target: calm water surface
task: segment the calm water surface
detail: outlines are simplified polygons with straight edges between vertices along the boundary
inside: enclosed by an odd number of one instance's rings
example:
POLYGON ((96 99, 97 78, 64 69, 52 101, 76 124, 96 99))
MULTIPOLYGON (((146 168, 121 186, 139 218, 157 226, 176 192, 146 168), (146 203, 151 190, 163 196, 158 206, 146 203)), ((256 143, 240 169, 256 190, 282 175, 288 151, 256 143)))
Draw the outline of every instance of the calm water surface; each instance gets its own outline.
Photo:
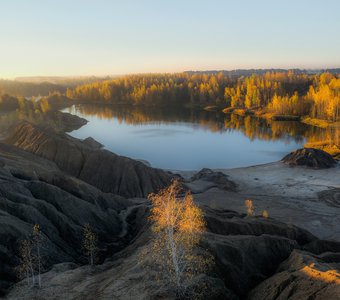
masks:
POLYGON ((212 168, 230 168, 247 166, 271 162, 279 160, 286 154, 293 150, 303 146, 307 137, 319 130, 297 122, 269 122, 251 116, 243 117, 221 113, 182 109, 139 108, 126 106, 93 105, 83 104, 73 106, 64 110, 65 111, 87 119, 89 123, 78 130, 71 132, 72 136, 83 139, 90 136, 104 145, 108 149, 117 154, 148 161, 153 167, 182 170, 193 170, 205 167, 212 168))

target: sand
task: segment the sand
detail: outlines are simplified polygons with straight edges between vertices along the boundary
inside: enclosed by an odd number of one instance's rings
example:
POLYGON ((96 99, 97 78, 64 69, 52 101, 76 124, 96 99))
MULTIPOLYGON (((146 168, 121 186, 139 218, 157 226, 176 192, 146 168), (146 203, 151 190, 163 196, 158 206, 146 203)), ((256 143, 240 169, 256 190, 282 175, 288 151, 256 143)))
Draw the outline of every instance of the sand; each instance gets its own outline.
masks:
MULTIPOLYGON (((226 191, 215 187, 210 183, 204 182, 200 180, 188 184, 194 194, 194 199, 200 204, 209 206, 213 208, 220 208, 232 210, 239 212, 245 212, 246 210, 244 203, 245 199, 251 199, 254 204, 256 214, 262 214, 263 210, 268 210, 269 216, 284 222, 287 222, 308 230, 321 239, 331 239, 340 241, 340 202, 332 201, 332 199, 325 199, 318 194, 327 190, 331 195, 335 194, 336 188, 340 188, 340 166, 338 163, 335 168, 317 170, 304 167, 290 167, 280 162, 273 163, 242 168, 230 169, 219 169, 214 171, 220 171, 226 174, 239 186, 237 192, 226 191)), ((196 171, 175 171, 188 180, 196 171)))

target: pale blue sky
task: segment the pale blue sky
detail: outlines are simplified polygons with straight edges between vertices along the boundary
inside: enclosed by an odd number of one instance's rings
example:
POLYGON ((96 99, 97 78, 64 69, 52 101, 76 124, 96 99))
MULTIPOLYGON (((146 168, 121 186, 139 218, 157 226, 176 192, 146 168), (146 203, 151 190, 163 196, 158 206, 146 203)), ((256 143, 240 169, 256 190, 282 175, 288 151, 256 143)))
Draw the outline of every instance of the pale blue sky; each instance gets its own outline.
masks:
POLYGON ((340 67, 340 0, 245 0, 241 1, 195 0, 126 0, 122 1, 106 0, 10 0, 1 2, 0 35, 0 77, 8 77, 38 75, 100 75, 147 72, 174 72, 187 70, 284 67, 316 68, 340 67))

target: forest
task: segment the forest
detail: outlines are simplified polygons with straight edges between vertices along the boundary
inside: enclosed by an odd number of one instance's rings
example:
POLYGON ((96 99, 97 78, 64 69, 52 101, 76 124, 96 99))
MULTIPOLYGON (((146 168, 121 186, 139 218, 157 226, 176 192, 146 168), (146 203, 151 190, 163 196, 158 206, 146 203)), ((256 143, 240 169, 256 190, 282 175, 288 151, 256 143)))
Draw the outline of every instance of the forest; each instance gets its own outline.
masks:
MULTIPOLYGON (((130 75, 114 78, 83 78, 68 82, 65 78, 62 84, 43 82, 27 82, 4 80, 0 80, 1 109, 16 109, 24 105, 34 106, 34 103, 27 104, 23 100, 29 96, 65 95, 69 98, 86 102, 94 102, 116 104, 127 104, 147 106, 161 106, 168 107, 172 106, 199 107, 211 107, 215 109, 240 110, 244 112, 270 117, 277 116, 309 117, 310 120, 324 120, 328 122, 335 122, 340 120, 340 80, 339 73, 329 72, 314 74, 300 70, 255 72, 251 76, 249 72, 189 72, 170 74, 150 74, 130 75), (8 95, 17 96, 17 100, 13 101, 8 95)), ((41 104, 47 106, 51 101, 42 99, 41 104)))
POLYGON ((312 74, 290 71, 283 72, 267 72, 263 74, 254 74, 250 76, 237 76, 227 75, 223 72, 215 73, 193 73, 159 74, 130 75, 122 77, 78 86, 73 89, 67 89, 66 96, 70 98, 84 101, 126 104, 159 106, 182 105, 194 107, 216 106, 222 108, 233 108, 254 110, 275 115, 308 116, 312 118, 321 119, 333 122, 339 120, 340 92, 340 81, 339 74, 326 73, 312 74))

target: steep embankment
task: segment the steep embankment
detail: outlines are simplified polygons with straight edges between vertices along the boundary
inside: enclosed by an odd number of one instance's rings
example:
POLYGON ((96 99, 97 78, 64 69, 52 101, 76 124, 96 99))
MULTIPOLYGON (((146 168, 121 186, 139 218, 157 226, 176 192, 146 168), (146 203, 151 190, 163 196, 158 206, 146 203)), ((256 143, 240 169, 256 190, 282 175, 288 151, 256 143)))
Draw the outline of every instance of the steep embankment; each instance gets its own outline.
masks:
POLYGON ((105 192, 109 192, 127 197, 144 197, 169 183, 170 176, 162 170, 150 168, 142 163, 93 146, 71 137, 63 133, 58 133, 46 127, 37 126, 24 122, 11 128, 5 142, 54 162, 61 170, 86 182, 96 187, 105 192))
POLYGON ((67 261, 80 262, 87 262, 82 255, 82 232, 84 224, 89 223, 98 234, 100 246, 100 256, 104 256, 120 249, 125 246, 129 239, 130 232, 125 229, 127 225, 120 215, 131 203, 126 199, 112 194, 104 193, 96 188, 64 173, 60 172, 59 168, 52 162, 11 146, 0 143, 0 292, 17 280, 15 268, 19 263, 17 255, 20 241, 27 238, 31 233, 33 224, 37 223, 41 226, 43 234, 43 264, 47 269, 53 264, 67 261))
MULTIPOLYGON (((134 214, 135 209, 126 208, 133 204, 121 197, 107 192, 134 197, 145 196, 168 183, 170 177, 163 171, 153 169, 133 160, 100 149, 99 145, 91 140, 80 141, 47 127, 39 126, 24 122, 11 128, 4 143, 0 143, 0 282, 0 293, 17 280, 15 267, 19 264, 18 253, 20 241, 27 238, 31 233, 33 224, 39 224, 43 231, 45 252, 44 265, 47 269, 57 262, 85 262, 82 253, 82 231, 85 223, 89 223, 98 234, 102 258, 123 248, 139 229, 132 228, 126 220, 134 214)), ((73 126, 73 120, 60 120, 62 124, 73 126)))

